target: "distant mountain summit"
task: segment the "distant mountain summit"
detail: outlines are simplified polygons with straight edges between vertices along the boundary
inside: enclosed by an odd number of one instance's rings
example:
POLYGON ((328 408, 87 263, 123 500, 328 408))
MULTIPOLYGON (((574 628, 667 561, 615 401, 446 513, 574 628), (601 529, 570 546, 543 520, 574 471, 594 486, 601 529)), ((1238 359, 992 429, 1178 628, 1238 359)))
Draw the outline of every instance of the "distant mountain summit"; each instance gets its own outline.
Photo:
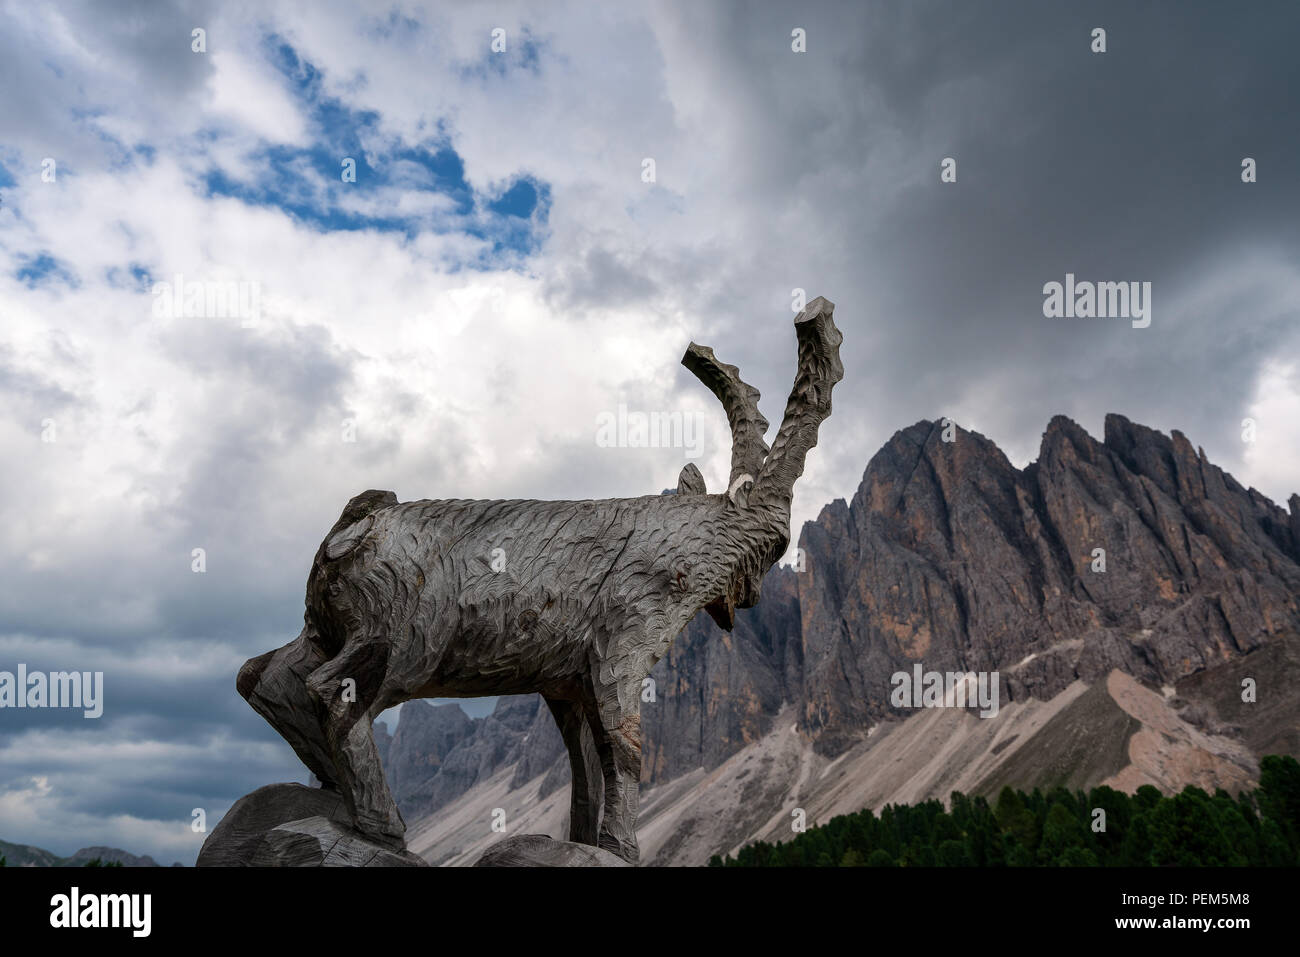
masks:
POLYGON ((98 859, 102 864, 115 863, 125 867, 159 867, 158 863, 149 856, 137 856, 116 848, 97 846, 84 848, 67 857, 62 857, 42 848, 0 841, 0 856, 5 858, 7 867, 81 867, 98 859))
POLYGON ((1062 415, 1050 420, 1036 462, 1019 471, 982 435, 957 430, 947 443, 938 424, 923 421, 896 434, 872 460, 851 504, 832 503, 803 535, 809 572, 798 582, 805 664, 799 698, 807 729, 831 753, 857 729, 888 716, 888 675, 919 660, 941 670, 1003 670, 1014 698, 1054 696, 1076 678, 1092 683, 1115 669, 1160 687, 1256 649, 1276 636, 1300 634, 1300 512, 1287 513, 1211 464, 1178 431, 1170 438, 1113 414, 1107 417, 1103 444, 1062 415))
MULTIPOLYGON (((925 420, 896 433, 871 460, 852 501, 835 500, 801 530, 799 567, 769 572, 758 607, 739 613, 735 631, 725 634, 706 616, 696 617, 653 672, 656 700, 643 703, 642 851, 650 863, 701 863, 750 839, 788 837, 788 810, 801 805, 811 821, 862 807, 1018 786, 1203 787, 1249 787, 1264 753, 1300 754, 1300 496, 1291 496, 1289 513, 1212 464, 1178 431, 1169 436, 1110 414, 1101 443, 1063 415, 1050 420, 1035 463, 1017 470, 994 443, 979 434, 925 420), (918 665, 939 672, 998 672, 1002 707, 993 719, 954 709, 906 711, 890 704, 891 678, 918 665)), ((408 703, 385 758, 391 784, 411 828, 411 848, 435 861, 467 862, 496 837, 485 825, 492 807, 504 807, 518 826, 560 834, 567 811, 567 760, 547 709, 533 696, 501 699, 496 714, 472 722, 456 707, 408 703)))

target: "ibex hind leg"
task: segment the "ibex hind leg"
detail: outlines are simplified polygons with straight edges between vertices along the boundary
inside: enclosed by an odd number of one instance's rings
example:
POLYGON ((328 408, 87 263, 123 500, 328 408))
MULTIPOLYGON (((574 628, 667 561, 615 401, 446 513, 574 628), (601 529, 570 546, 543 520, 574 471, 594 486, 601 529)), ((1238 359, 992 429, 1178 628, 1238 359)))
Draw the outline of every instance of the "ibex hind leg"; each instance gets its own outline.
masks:
POLYGON ((343 646, 339 654, 312 673, 307 681, 308 690, 320 703, 324 732, 338 775, 339 788, 357 829, 378 842, 398 848, 404 847, 405 825, 386 782, 372 731, 372 710, 378 701, 386 678, 389 649, 387 642, 371 639, 353 639, 343 646))
POLYGON ((331 750, 325 738, 318 701, 308 692, 306 682, 309 675, 324 664, 326 659, 304 630, 297 639, 280 648, 249 660, 240 670, 237 680, 237 690, 291 746, 302 761, 325 786, 334 787, 338 778, 331 750))
POLYGON ((597 842, 603 799, 603 774, 593 735, 587 721, 587 708, 583 702, 547 697, 546 701, 558 725, 569 756, 572 778, 569 841, 595 846, 597 842))

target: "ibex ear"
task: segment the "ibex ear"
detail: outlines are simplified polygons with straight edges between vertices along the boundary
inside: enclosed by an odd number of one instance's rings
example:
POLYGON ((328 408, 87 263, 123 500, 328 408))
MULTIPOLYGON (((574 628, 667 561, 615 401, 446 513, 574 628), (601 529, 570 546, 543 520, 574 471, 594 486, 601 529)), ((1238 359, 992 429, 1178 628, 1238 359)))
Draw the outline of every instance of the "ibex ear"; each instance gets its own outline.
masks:
POLYGON ((398 501, 394 491, 377 490, 371 489, 354 496, 346 505, 339 518, 326 536, 326 541, 336 533, 381 509, 397 505, 398 501))
POLYGON ((707 491, 704 478, 694 463, 687 463, 680 472, 677 488, 677 495, 706 495, 707 491))

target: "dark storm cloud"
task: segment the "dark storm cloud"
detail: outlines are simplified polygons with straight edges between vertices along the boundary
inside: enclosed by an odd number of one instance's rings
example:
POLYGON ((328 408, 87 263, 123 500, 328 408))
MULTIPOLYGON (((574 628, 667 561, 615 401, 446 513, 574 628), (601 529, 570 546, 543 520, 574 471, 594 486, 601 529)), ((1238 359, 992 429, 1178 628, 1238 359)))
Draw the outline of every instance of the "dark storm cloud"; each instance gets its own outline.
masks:
MULTIPOLYGON (((1268 311, 1269 289, 1240 288, 1240 299, 1198 309, 1198 283, 1249 266, 1249 256, 1273 251, 1294 261, 1300 246, 1293 216, 1300 194, 1295 162, 1300 129, 1293 121, 1300 92, 1300 72, 1280 20, 1217 7, 1127 5, 1085 12, 1034 4, 1015 17, 991 17, 983 6, 966 10, 954 71, 929 78, 932 91, 968 72, 983 78, 979 96, 952 98, 978 125, 952 120, 961 133, 946 149, 959 162, 959 183, 943 187, 936 178, 901 192, 867 243, 883 272, 899 280, 882 289, 870 311, 905 320, 891 324, 889 358, 944 394, 944 382, 978 389, 981 378, 1020 385, 1022 412, 998 417, 1012 435, 1044 425, 1047 410, 1069 412, 1095 428, 1106 411, 1121 411, 1164 428, 1178 427, 1207 443, 1234 433, 1251 397, 1255 375, 1281 338, 1295 340, 1297 313, 1268 311), (1150 329, 1133 330, 1121 322, 1044 320, 1042 285, 1071 271, 1081 279, 1152 281, 1154 318, 1150 329), (1108 53, 1092 54, 1086 41, 1092 25, 1107 28, 1108 53), (1242 157, 1255 157, 1263 174, 1256 185, 1240 182, 1242 157)), ((960 407, 932 408, 961 418, 960 407)), ((1296 22, 1294 7, 1276 12, 1296 22)), ((924 70, 911 81, 927 86, 924 70)))
POLYGON ((1067 412, 1096 433, 1106 412, 1119 411, 1163 429, 1181 428, 1231 467, 1240 464, 1239 424, 1250 403, 1262 363, 1297 346, 1296 278, 1300 72, 1292 41, 1300 14, 1294 5, 1149 4, 911 3, 882 5, 820 4, 793 9, 745 4, 692 24, 736 101, 718 104, 746 118, 736 176, 754 190, 755 218, 788 225, 730 262, 732 298, 727 310, 750 335, 725 322, 726 354, 768 392, 789 388, 777 330, 768 320, 795 285, 836 300, 847 368, 824 444, 853 471, 836 475, 848 495, 866 459, 891 432, 920 418, 949 415, 1017 451, 1031 452, 1052 413, 1067 412), (1044 283, 1063 280, 1068 271, 1080 279, 1152 282, 1154 323, 1141 331, 1122 321, 1046 319, 1042 312, 1044 283), (807 29, 808 53, 788 53, 790 29, 807 29), (1259 183, 1242 184, 1240 163, 1247 155, 1258 161, 1259 183), (957 183, 940 183, 940 161, 957 160, 957 183), (1107 30, 1107 53, 1090 51, 1092 28, 1107 30), (856 444, 854 465, 843 452, 845 439, 856 444))

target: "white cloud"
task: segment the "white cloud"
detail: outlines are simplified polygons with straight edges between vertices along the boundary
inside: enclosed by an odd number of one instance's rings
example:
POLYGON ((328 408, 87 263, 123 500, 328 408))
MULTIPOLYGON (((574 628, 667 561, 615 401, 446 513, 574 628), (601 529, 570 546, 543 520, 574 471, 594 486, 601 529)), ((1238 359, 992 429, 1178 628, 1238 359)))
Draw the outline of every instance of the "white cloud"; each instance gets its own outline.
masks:
POLYGON ((1254 440, 1245 444, 1243 455, 1245 467, 1239 478, 1244 484, 1258 488, 1283 505, 1290 495, 1300 492, 1300 363, 1279 358, 1265 366, 1259 375, 1254 402, 1250 405, 1248 417, 1254 421, 1254 440))
POLYGON ((240 50, 226 47, 208 53, 215 72, 209 81, 208 109, 199 114, 205 121, 224 120, 243 133, 258 137, 266 142, 301 144, 307 139, 307 130, 300 110, 285 88, 285 81, 264 60, 252 58, 240 50))

